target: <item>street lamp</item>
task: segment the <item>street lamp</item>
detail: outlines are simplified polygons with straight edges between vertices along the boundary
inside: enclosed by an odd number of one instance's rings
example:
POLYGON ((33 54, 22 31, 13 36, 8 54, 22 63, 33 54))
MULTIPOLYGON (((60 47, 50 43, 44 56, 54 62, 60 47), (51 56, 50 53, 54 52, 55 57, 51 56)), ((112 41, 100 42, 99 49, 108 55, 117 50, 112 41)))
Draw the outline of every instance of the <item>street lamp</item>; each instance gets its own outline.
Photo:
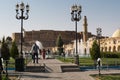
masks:
POLYGON ((76 42, 76 53, 75 60, 75 64, 79 65, 79 57, 77 47, 77 22, 80 21, 81 17, 81 14, 80 16, 82 9, 82 7, 81 6, 73 5, 71 8, 71 17, 72 15, 71 19, 74 23, 75 20, 75 26, 76 36, 75 34, 76 42))
POLYGON ((23 20, 27 20, 29 16, 28 17, 29 9, 29 5, 27 3, 26 7, 23 2, 21 4, 17 4, 16 7, 16 19, 20 20, 21 18, 21 56, 23 56, 22 50, 23 52, 22 48, 23 36, 23 20), (24 12, 26 8, 26 13, 24 17, 24 12), (21 11, 21 15, 19 15, 19 11, 21 11))
POLYGON ((101 62, 100 55, 100 39, 102 34, 100 33, 102 33, 102 29, 101 28, 97 28, 97 35, 99 46, 99 52, 98 52, 99 54, 99 58, 97 59, 99 71, 99 77, 101 73, 100 72, 100 66, 101 62))
POLYGON ((99 39, 102 35, 101 32, 102 34, 102 30, 99 26, 97 29, 97 35, 99 39))

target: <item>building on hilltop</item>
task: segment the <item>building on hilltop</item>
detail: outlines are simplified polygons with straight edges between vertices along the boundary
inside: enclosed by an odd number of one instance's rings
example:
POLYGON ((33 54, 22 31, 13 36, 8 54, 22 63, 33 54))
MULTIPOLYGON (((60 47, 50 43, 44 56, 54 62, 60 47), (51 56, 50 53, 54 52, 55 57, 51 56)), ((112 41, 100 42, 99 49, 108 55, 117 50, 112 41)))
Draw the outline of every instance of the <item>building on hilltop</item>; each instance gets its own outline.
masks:
MULTIPOLYGON (((47 30, 39 30, 37 31, 33 30, 31 31, 24 31, 23 36, 23 48, 24 52, 25 50, 29 51, 32 45, 35 41, 40 41, 42 44, 44 48, 48 48, 51 49, 55 48, 56 46, 56 41, 58 36, 61 35, 62 39, 64 43, 64 45, 70 45, 72 43, 73 46, 74 39, 75 41, 75 36, 76 32, 74 31, 63 31, 47 30), (72 40, 73 42, 71 42, 72 40)), ((89 38, 94 36, 96 35, 94 35, 89 32, 88 33, 87 26, 88 26, 87 22, 87 18, 88 17, 84 16, 84 23, 83 25, 84 31, 80 32, 77 33, 78 40, 80 43, 81 39, 82 39, 85 45, 88 39, 89 38)), ((12 35, 12 39, 15 40, 18 45, 19 49, 20 50, 21 35, 20 37, 21 33, 13 33, 12 35)), ((54 49, 53 52, 57 51, 54 49)))
MULTIPOLYGON (((42 30, 36 31, 32 30, 34 31, 24 31, 24 36, 23 40, 24 38, 23 46, 28 48, 32 46, 31 45, 34 43, 32 42, 39 41, 42 43, 42 44, 44 48, 56 47, 54 46, 56 46, 56 42, 58 35, 62 35, 61 36, 63 40, 64 44, 68 44, 69 43, 73 40, 75 39, 75 31, 61 31, 47 30, 42 30)), ((20 35, 22 34, 18 33, 13 33, 12 35, 13 41, 14 39, 19 46, 20 46, 21 35, 20 37, 20 35)), ((78 39, 81 39, 82 33, 78 33, 78 39)))
MULTIPOLYGON (((73 55, 71 56, 75 55, 76 45, 75 47, 76 43, 75 36, 76 32, 74 31, 63 31, 47 30, 36 30, 38 31, 33 30, 31 31, 24 31, 23 36, 23 51, 30 51, 32 44, 36 41, 40 41, 45 49, 47 50, 49 48, 52 52, 56 52, 57 51, 56 42, 58 36, 61 35, 62 39, 64 43, 63 48, 64 48, 64 52, 68 55, 73 55)), ((90 50, 92 47, 94 40, 96 40, 97 37, 89 32, 88 31, 88 27, 87 18, 88 17, 84 16, 83 23, 83 31, 77 33, 78 37, 77 43, 78 47, 78 52, 79 56, 89 56, 90 54, 90 50)), ((100 39, 100 51, 105 52, 120 52, 120 29, 117 29, 113 34, 111 37, 106 37, 102 36, 100 39)), ((21 42, 21 33, 13 33, 12 36, 12 40, 14 40, 18 46, 19 51, 20 50, 21 42)))

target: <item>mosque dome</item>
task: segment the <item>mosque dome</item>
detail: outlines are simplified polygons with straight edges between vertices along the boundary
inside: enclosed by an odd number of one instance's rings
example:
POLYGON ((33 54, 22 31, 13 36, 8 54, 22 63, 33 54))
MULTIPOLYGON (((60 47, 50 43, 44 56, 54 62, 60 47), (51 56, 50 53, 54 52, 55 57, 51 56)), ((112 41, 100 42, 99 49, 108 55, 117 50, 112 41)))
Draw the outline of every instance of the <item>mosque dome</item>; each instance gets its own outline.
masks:
POLYGON ((120 29, 118 29, 113 33, 112 37, 120 37, 120 29))

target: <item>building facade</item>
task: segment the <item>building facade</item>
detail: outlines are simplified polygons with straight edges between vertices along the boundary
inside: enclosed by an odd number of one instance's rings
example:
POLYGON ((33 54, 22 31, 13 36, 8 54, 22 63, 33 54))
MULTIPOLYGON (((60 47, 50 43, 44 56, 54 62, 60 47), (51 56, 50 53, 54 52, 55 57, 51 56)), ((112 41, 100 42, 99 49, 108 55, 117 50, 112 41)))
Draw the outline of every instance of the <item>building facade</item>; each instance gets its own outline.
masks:
MULTIPOLYGON (((64 43, 64 51, 66 51, 70 53, 72 52, 73 54, 75 51, 75 40, 74 42, 76 33, 75 31, 62 31, 46 30, 39 30, 37 31, 33 30, 31 31, 24 31, 23 36, 24 37, 23 40, 23 50, 27 50, 29 51, 32 45, 35 41, 40 41, 42 44, 44 48, 48 48, 52 50, 52 52, 56 52, 57 51, 56 42, 58 36, 61 35, 62 39, 64 43)), ((83 48, 83 45, 85 49, 83 50, 87 52, 88 48, 86 47, 88 43, 87 42, 88 38, 95 36, 96 35, 94 35, 89 32, 88 32, 87 28, 88 30, 87 25, 88 27, 87 18, 88 17, 84 16, 83 31, 77 33, 78 40, 78 44, 82 44, 82 46, 78 45, 79 48, 83 48)), ((12 39, 15 40, 19 47, 19 51, 20 50, 21 34, 19 33, 13 33, 12 35, 12 39)), ((80 54, 80 51, 83 51, 79 49, 78 53, 79 52, 80 54)))
MULTIPOLYGON (((58 36, 61 35, 62 39, 64 43, 64 44, 68 44, 69 43, 73 40, 75 39, 75 31, 61 31, 47 30, 33 31, 35 30, 31 31, 24 31, 24 35, 22 36, 24 36, 23 40, 24 38, 23 43, 23 47, 24 47, 28 48, 32 46, 32 44, 36 41, 40 41, 42 44, 44 48, 49 48, 57 46, 56 45, 56 41, 58 36)), ((12 35, 12 39, 16 41, 16 42, 20 47, 20 43, 21 37, 20 35, 22 34, 18 33, 13 33, 12 35)), ((82 35, 81 33, 78 33, 78 38, 80 39, 82 35)))
MULTIPOLYGON (((90 55, 90 50, 92 47, 94 41, 97 40, 97 36, 95 35, 90 35, 87 29, 88 23, 87 22, 87 18, 88 17, 84 16, 83 30, 82 34, 83 34, 82 38, 80 40, 76 40, 79 42, 77 42, 78 50, 79 51, 77 51, 79 56, 85 56, 83 57, 88 56, 90 55)), ((103 52, 120 52, 120 29, 117 29, 113 34, 111 37, 106 37, 102 36, 100 39, 100 51, 103 52)), ((67 55, 76 55, 75 51, 76 49, 76 45, 75 47, 76 43, 74 39, 72 42, 66 45, 64 45, 65 51, 67 55)))
MULTIPOLYGON (((40 41, 45 49, 49 48, 49 49, 53 51, 51 52, 55 52, 57 51, 56 42, 58 36, 61 35, 62 39, 64 43, 63 47, 64 49, 64 53, 65 51, 66 55, 71 56, 76 55, 75 53, 76 48, 75 44, 76 46, 75 33, 77 32, 73 31, 62 31, 46 30, 33 31, 35 30, 32 31, 24 31, 24 35, 23 50, 27 50, 29 51, 32 45, 35 41, 40 41)), ((90 48, 92 48, 92 43, 93 45, 94 40, 96 40, 96 35, 94 35, 89 32, 88 31, 88 27, 87 18, 88 17, 84 16, 83 23, 83 31, 76 33, 78 34, 77 38, 78 37, 77 43, 78 47, 78 52, 79 56, 89 56, 90 54, 90 48)), ((100 50, 103 52, 120 52, 120 29, 117 29, 113 34, 111 37, 103 37, 102 35, 102 38, 100 40, 100 50)), ((20 48, 21 37, 20 35, 22 34, 18 33, 13 33, 12 35, 12 39, 15 40, 19 47, 20 48)))
POLYGON ((106 52, 120 52, 120 29, 117 29, 113 34, 111 37, 102 39, 100 40, 101 42, 100 41, 101 47, 101 51, 106 52))
MULTIPOLYGON (((77 50, 79 56, 89 56, 90 52, 90 49, 94 40, 96 36, 92 34, 89 32, 88 31, 88 27, 87 29, 88 23, 87 22, 87 18, 88 17, 84 16, 83 25, 83 32, 81 32, 82 36, 82 38, 77 40, 77 44, 78 48, 77 47, 78 52, 77 50)), ((76 51, 76 40, 73 40, 72 42, 66 45, 64 45, 64 49, 65 49, 66 56, 72 56, 76 55, 75 51, 76 53, 75 49, 76 51)))

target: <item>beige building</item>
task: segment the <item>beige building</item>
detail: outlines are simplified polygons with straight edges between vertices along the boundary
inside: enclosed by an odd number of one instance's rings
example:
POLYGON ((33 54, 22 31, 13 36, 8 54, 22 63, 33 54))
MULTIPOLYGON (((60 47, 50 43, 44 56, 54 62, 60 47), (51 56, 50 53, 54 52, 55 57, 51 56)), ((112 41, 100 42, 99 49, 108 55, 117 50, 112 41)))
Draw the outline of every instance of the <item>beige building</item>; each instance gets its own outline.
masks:
MULTIPOLYGON (((92 44, 95 39, 96 36, 92 34, 89 32, 88 31, 88 27, 87 29, 88 23, 87 22, 87 18, 88 17, 84 16, 83 25, 83 32, 81 32, 82 35, 83 33, 82 38, 78 39, 77 42, 77 48, 78 46, 77 51, 79 56, 89 56, 90 52, 90 49, 92 44)), ((76 48, 76 40, 75 39, 71 41, 71 43, 64 45, 64 50, 67 56, 72 56, 76 55, 76 50, 75 52, 76 48)))
POLYGON ((101 51, 106 52, 120 52, 120 29, 118 29, 113 33, 112 37, 106 38, 100 40, 101 45, 100 48, 101 46, 101 51))
MULTIPOLYGON (((84 38, 79 39, 77 43, 78 48, 78 52, 79 56, 89 56, 90 54, 90 50, 92 47, 94 40, 96 40, 97 39, 95 35, 91 36, 88 35, 87 28, 88 24, 87 23, 87 19, 85 15, 84 19, 83 28, 84 28, 83 32, 83 36, 82 37, 84 38)), ((120 52, 120 29, 117 29, 113 34, 111 37, 106 37, 102 36, 100 40, 100 50, 103 52, 120 52)), ((76 45, 75 47, 76 43, 74 39, 72 42, 66 45, 64 45, 65 51, 67 55, 73 54, 71 55, 76 55, 76 50, 75 52, 76 48, 76 45)))

